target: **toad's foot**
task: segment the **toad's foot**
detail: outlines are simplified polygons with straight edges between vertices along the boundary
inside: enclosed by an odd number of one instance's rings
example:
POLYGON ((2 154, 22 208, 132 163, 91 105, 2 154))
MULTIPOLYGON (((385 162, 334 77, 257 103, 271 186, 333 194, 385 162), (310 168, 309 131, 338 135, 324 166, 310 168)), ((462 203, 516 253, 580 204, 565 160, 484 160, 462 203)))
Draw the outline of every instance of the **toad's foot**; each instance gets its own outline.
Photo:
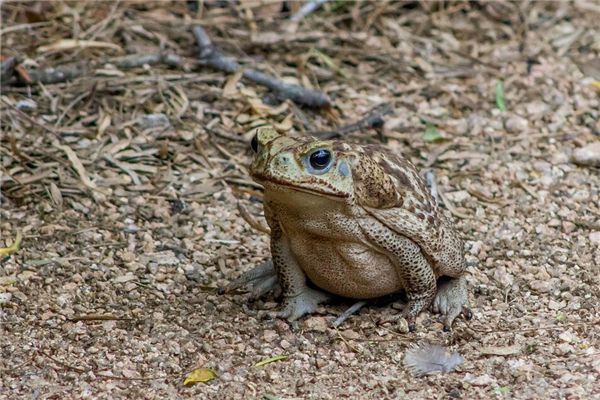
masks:
POLYGON ((440 282, 436 296, 433 302, 433 312, 440 313, 443 317, 444 331, 450 331, 453 321, 458 315, 463 314, 467 320, 472 318, 472 312, 467 306, 468 300, 468 296, 465 277, 461 277, 459 278, 452 278, 446 281, 440 282))
POLYGON ((427 292, 420 294, 411 293, 407 293, 408 299, 408 303, 401 313, 401 316, 404 317, 408 325, 408 330, 412 332, 416 331, 416 319, 419 314, 431 304, 434 298, 435 292, 427 292))
POLYGON ((314 313, 320 303, 327 301, 331 297, 326 293, 312 288, 306 287, 301 293, 295 296, 285 298, 283 309, 271 315, 280 318, 287 318, 290 322, 298 319, 305 315, 314 313))
POLYGON ((281 288, 279 284, 278 277, 271 260, 269 260, 249 271, 243 274, 237 279, 226 286, 224 289, 220 290, 220 294, 228 293, 241 288, 251 292, 250 297, 251 301, 257 299, 272 291, 274 292, 276 297, 281 294, 281 288))

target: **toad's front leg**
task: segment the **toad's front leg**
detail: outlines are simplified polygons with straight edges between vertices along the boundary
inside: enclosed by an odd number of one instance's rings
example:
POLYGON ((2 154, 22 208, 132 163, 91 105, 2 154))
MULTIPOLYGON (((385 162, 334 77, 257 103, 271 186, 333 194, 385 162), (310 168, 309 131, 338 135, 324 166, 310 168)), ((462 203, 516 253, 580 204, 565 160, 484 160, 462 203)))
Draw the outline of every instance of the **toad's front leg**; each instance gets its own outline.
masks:
POLYGON ((384 249, 390 256, 407 295, 408 303, 403 311, 403 315, 406 319, 410 331, 414 331, 416 327, 415 322, 418 315, 431 304, 436 294, 437 287, 434 271, 418 245, 411 240, 389 229, 381 223, 370 220, 361 226, 369 238, 378 246, 384 249))
POLYGON ((286 318, 291 321, 298 319, 305 315, 313 313, 317 308, 319 304, 324 302, 330 298, 329 295, 319 290, 311 288, 307 286, 307 278, 304 272, 303 272, 290 249, 289 240, 284 236, 280 226, 276 221, 270 221, 271 229, 271 245, 272 261, 280 283, 284 299, 282 311, 275 313, 275 317, 286 318))

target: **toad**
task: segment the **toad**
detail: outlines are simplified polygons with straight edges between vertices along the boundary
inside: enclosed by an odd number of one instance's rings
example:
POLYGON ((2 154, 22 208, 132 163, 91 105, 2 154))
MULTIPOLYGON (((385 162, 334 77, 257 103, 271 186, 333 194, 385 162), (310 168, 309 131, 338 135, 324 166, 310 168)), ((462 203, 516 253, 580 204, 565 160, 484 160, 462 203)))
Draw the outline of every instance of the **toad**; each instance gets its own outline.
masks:
POLYGON ((229 289, 249 284, 260 294, 278 285, 282 288, 283 306, 276 316, 293 320, 314 312, 319 304, 329 299, 331 294, 356 299, 372 299, 405 290, 408 302, 402 312, 412 332, 415 328, 416 317, 431 304, 434 311, 443 315, 444 330, 449 330, 455 318, 462 313, 470 319, 471 313, 467 306, 467 293, 463 244, 415 168, 408 160, 381 145, 357 145, 338 140, 321 140, 311 137, 293 137, 282 135, 270 128, 258 128, 252 143, 255 156, 250 168, 252 178, 264 186, 264 211, 266 220, 271 229, 271 246, 272 262, 250 271, 229 285, 229 289))

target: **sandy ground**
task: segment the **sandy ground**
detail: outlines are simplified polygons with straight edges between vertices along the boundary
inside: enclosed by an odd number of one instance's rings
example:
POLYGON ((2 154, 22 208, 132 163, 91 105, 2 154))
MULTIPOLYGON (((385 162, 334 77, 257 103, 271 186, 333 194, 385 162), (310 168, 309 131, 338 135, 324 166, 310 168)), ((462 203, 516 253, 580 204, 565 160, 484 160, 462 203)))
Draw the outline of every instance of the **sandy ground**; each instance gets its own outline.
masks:
MULTIPOLYGON (((209 1, 202 10, 189 10, 184 3, 3 3, 2 8, 2 57, 19 56, 25 68, 35 69, 88 60, 91 70, 70 82, 27 85, 3 82, 2 103, 0 246, 11 245, 18 229, 25 235, 20 251, 0 262, 0 399, 165 398, 337 399, 344 398, 552 398, 583 399, 600 398, 600 170, 573 162, 578 151, 600 141, 599 94, 592 82, 600 80, 600 10, 596 1, 567 3, 524 3, 518 6, 495 3, 333 3, 301 22, 296 33, 281 33, 287 15, 277 6, 218 7, 209 1), (268 237, 250 227, 240 215, 238 203, 260 219, 260 188, 252 184, 245 170, 250 158, 246 132, 266 121, 292 133, 331 129, 358 119, 383 102, 392 104, 393 114, 386 116, 383 134, 388 146, 437 176, 446 207, 465 243, 474 320, 457 319, 453 332, 443 333, 436 316, 426 311, 418 319, 418 332, 405 334, 387 320, 399 312, 396 305, 368 305, 336 330, 329 325, 350 303, 322 306, 318 314, 293 323, 259 318, 259 310, 276 308, 273 297, 249 304, 247 294, 218 295, 215 290, 269 257, 268 237), (192 25, 201 23, 217 45, 247 64, 328 93, 334 106, 330 113, 287 104, 269 106, 264 89, 246 80, 196 65, 192 25), (413 345, 442 344, 466 359, 453 373, 416 378, 403 366, 404 353, 413 345), (133 69, 120 68, 105 60, 126 54, 157 53, 160 46, 186 60, 182 68, 157 64, 133 69), (184 379, 193 369, 212 368, 218 376, 210 382, 184 386, 184 379), (87 48, 58 41, 75 38, 104 43, 87 48), (283 354, 289 358, 256 368, 257 361, 283 354)), ((373 130, 349 134, 344 140, 363 143, 380 140, 373 130)))

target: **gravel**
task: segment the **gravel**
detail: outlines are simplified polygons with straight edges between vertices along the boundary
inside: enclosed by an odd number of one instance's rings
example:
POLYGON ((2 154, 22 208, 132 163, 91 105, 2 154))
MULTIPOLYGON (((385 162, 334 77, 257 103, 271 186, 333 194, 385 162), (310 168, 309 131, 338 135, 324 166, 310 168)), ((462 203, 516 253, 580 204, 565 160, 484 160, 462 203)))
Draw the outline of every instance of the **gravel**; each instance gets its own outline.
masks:
MULTIPOLYGON (((336 106, 327 114, 285 105, 273 108, 262 103, 263 89, 204 68, 181 72, 162 65, 128 71, 124 76, 94 76, 42 87, 3 86, 0 233, 1 246, 10 246, 18 228, 25 234, 20 251, 0 262, 0 399, 30 398, 93 399, 235 398, 328 399, 357 398, 600 398, 600 177, 597 166, 600 95, 577 65, 600 57, 599 11, 591 2, 566 3, 421 3, 416 7, 363 3, 332 10, 333 2, 301 23, 294 37, 278 33, 279 11, 257 6, 234 14, 230 9, 207 5, 204 15, 189 14, 184 2, 170 4, 101 3, 64 9, 43 1, 26 14, 20 3, 2 5, 7 28, 26 23, 26 15, 50 21, 59 13, 65 24, 34 25, 36 35, 19 29, 2 35, 6 56, 28 56, 28 65, 58 65, 76 58, 103 59, 105 50, 87 49, 38 55, 35 48, 79 32, 124 48, 129 53, 155 51, 158 42, 184 57, 195 57, 190 18, 219 21, 205 27, 217 42, 267 68, 329 93, 336 106), (353 302, 340 301, 320 308, 317 314, 293 323, 262 318, 260 311, 278 307, 273 297, 250 303, 243 292, 220 296, 216 290, 269 257, 269 237, 252 229, 239 214, 238 202, 261 220, 260 190, 250 183, 245 169, 251 155, 243 139, 252 126, 268 122, 297 133, 309 129, 324 130, 356 120, 380 102, 390 102, 395 110, 382 130, 390 149, 403 153, 421 168, 432 167, 460 235, 465 239, 473 321, 457 320, 452 332, 444 333, 436 315, 422 313, 416 333, 402 333, 393 318, 399 312, 389 304, 368 304, 336 330, 330 323, 353 302), (453 372, 416 378, 402 364, 407 349, 426 343, 438 344, 465 359, 453 372), (183 385, 185 377, 196 368, 212 368, 218 377, 205 384, 183 385), (436 126, 445 140, 424 141, 424 120, 436 126), (494 92, 498 80, 503 80, 507 111, 498 110, 494 92), (252 26, 277 42, 268 46, 252 42, 252 26), (37 106, 20 113, 11 106, 27 98, 37 106), (284 354, 288 359, 255 368, 257 361, 284 354), (316 45, 334 64, 312 51, 316 45), (152 123, 137 125, 146 115, 152 123), (66 153, 68 146, 80 162, 66 153)), ((374 132, 359 132, 346 139, 357 142, 378 141, 374 132)))

